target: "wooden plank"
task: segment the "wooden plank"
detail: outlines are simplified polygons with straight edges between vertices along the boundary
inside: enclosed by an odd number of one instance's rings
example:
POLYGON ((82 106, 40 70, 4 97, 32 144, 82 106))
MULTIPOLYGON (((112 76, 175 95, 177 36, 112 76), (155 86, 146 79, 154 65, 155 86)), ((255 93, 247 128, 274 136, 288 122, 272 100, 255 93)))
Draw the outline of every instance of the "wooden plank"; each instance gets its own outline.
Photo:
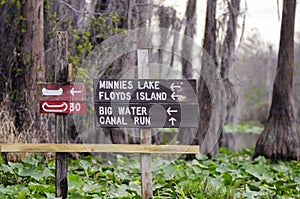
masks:
POLYGON ((18 144, 14 143, 12 144, 0 144, 0 152, 18 152, 22 153, 31 152, 33 153, 38 152, 42 153, 47 152, 65 152, 63 153, 72 152, 98 152, 102 153, 106 152, 111 153, 138 153, 153 154, 151 153, 160 154, 199 154, 199 146, 193 145, 194 146, 186 145, 150 145, 128 144, 18 144))
MULTIPOLYGON (((141 158, 140 166, 141 178, 141 194, 143 199, 148 199, 153 197, 152 190, 152 171, 151 158, 151 154, 142 153, 140 156, 141 158)), ((139 79, 144 78, 148 79, 149 77, 149 69, 148 65, 149 61, 148 54, 148 49, 140 49, 137 51, 138 71, 138 77, 139 79)), ((151 129, 149 128, 142 128, 141 127, 140 132, 141 145, 151 145, 151 129)))
MULTIPOLYGON (((67 83, 70 79, 67 57, 68 47, 68 31, 56 31, 56 54, 55 77, 55 83, 67 83)), ((68 153, 57 153, 56 156, 56 197, 62 197, 63 199, 67 198, 68 194, 68 159, 67 161, 68 153)), ((68 143, 68 132, 67 115, 63 114, 55 114, 55 143, 68 143)))

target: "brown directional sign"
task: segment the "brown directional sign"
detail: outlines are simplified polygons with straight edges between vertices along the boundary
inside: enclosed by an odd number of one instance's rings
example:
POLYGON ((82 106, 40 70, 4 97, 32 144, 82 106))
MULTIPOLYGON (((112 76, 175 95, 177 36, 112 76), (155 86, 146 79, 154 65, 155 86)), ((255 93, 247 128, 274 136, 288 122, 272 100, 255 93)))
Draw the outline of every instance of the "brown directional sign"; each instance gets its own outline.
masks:
POLYGON ((95 103, 95 121, 96 127, 126 127, 130 128, 145 127, 173 128, 184 127, 197 127, 199 117, 198 112, 198 108, 196 104, 159 104, 133 103, 127 104, 117 103, 95 103))
POLYGON ((102 79, 94 81, 94 103, 111 102, 123 102, 127 101, 131 103, 174 103, 178 102, 183 103, 195 103, 195 96, 196 80, 182 80, 174 79, 170 80, 150 79, 140 79, 136 80, 130 79, 102 79))
POLYGON ((164 80, 158 79, 99 79, 94 81, 94 93, 95 123, 96 127, 125 127, 129 128, 152 127, 166 128, 191 127, 197 127, 198 125, 199 115, 197 98, 195 94, 196 86, 196 80, 190 80, 168 79, 164 80))
POLYGON ((82 114, 86 112, 86 103, 85 105, 86 97, 86 88, 84 84, 80 83, 69 84, 49 83, 42 84, 37 84, 37 92, 39 97, 40 103, 40 113, 47 114, 67 114, 71 113, 78 114, 82 114))

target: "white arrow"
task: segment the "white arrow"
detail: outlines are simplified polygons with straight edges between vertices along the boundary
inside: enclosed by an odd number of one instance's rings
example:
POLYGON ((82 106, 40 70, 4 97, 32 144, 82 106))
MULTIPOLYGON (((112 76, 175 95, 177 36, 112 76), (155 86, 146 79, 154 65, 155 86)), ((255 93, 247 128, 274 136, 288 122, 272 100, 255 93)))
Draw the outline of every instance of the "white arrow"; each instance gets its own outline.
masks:
POLYGON ((170 87, 173 92, 175 88, 181 89, 180 88, 182 87, 179 85, 175 85, 174 82, 173 82, 170 87))
POLYGON ((171 98, 174 100, 180 99, 184 99, 184 96, 182 95, 176 95, 174 91, 171 95, 171 98))
POLYGON ((77 91, 76 92, 74 86, 70 91, 70 92, 74 97, 74 94, 78 93, 82 93, 82 91, 81 90, 77 91))
POLYGON ((174 126, 174 124, 177 120, 173 117, 172 116, 169 120, 170 123, 171 121, 171 125, 174 126))
POLYGON ((63 93, 63 89, 61 88, 60 88, 57 90, 52 90, 44 88, 42 90, 43 95, 52 96, 56 96, 64 94, 63 93))
POLYGON ((170 106, 167 110, 168 115, 171 115, 171 113, 175 113, 179 111, 177 110, 172 110, 170 106))
POLYGON ((42 105, 42 109, 46 112, 65 112, 68 108, 68 104, 64 102, 61 103, 63 104, 58 105, 60 104, 56 105, 50 105, 46 102, 45 101, 42 105), (53 109, 47 109, 50 108, 63 108, 65 105, 65 108, 63 109, 55 109, 57 110, 53 109))

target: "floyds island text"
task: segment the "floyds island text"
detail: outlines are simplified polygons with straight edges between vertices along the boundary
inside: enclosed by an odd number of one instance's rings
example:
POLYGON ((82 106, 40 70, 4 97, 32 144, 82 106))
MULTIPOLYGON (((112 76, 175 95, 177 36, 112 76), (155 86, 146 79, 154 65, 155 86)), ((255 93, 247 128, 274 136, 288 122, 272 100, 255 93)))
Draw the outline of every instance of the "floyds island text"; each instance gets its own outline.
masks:
POLYGON ((99 100, 113 101, 118 100, 130 100, 133 98, 132 93, 133 95, 132 90, 136 91, 134 96, 136 100, 149 101, 163 101, 167 99, 167 93, 163 91, 160 91, 160 86, 159 81, 146 81, 140 82, 139 80, 135 86, 132 81, 128 81, 122 80, 116 81, 108 81, 102 80, 104 81, 99 81, 99 100), (153 90, 149 93, 144 90, 153 90), (113 90, 110 92, 108 92, 104 90, 113 90), (119 90, 123 90, 124 91, 119 91, 119 90))

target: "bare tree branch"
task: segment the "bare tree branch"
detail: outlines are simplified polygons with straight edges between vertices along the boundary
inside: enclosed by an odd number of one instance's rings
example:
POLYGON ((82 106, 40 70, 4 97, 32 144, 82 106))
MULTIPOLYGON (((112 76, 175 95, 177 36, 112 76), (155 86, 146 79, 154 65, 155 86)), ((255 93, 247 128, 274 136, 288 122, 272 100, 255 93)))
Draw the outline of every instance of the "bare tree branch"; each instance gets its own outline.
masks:
POLYGON ((246 13, 248 8, 247 5, 247 0, 245 0, 245 7, 243 16, 243 20, 241 34, 237 47, 236 52, 237 55, 238 53, 238 52, 242 43, 242 42, 244 35, 245 31, 246 17, 246 13))
MULTIPOLYGON (((59 0, 59 2, 63 4, 74 12, 78 14, 82 14, 83 16, 83 14, 94 15, 108 15, 112 13, 110 12, 92 12, 84 11, 80 11, 76 9, 70 4, 62 0, 59 0)), ((139 3, 135 4, 135 6, 149 6, 149 4, 143 3, 139 3)), ((123 9, 125 10, 116 10, 116 12, 123 12, 128 10, 123 9)))

